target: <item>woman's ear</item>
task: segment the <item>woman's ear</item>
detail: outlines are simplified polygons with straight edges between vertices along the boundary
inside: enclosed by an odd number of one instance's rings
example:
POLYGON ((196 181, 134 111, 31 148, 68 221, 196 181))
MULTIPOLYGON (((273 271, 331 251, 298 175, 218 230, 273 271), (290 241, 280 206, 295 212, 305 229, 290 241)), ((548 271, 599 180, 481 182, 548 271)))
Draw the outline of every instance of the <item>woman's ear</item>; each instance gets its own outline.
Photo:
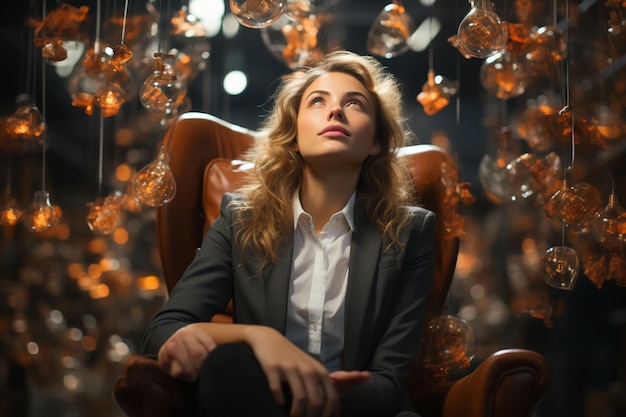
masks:
POLYGON ((292 148, 295 152, 299 152, 299 147, 297 139, 298 138, 294 138, 291 143, 292 148))

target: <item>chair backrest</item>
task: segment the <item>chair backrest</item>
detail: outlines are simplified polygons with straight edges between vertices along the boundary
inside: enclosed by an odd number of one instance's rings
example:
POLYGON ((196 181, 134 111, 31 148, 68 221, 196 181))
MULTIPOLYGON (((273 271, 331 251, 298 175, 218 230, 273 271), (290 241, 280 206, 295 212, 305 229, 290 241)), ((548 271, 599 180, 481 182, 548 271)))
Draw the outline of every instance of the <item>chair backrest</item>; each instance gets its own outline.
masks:
MULTIPOLYGON (((177 185, 176 197, 168 204, 157 207, 157 228, 163 273, 167 287, 170 292, 194 256, 196 248, 200 246, 205 232, 219 214, 221 198, 224 192, 235 190, 243 178, 237 167, 232 161, 241 159, 243 152, 253 144, 255 132, 226 122, 206 113, 190 112, 182 115, 169 126, 162 143, 170 153, 170 166, 177 185)), ((448 191, 442 179, 444 164, 453 167, 453 161, 443 149, 432 145, 415 145, 402 148, 400 154, 402 158, 407 158, 419 203, 437 214, 436 254, 433 292, 429 300, 428 318, 442 313, 444 304, 455 269, 459 242, 458 238, 449 236, 442 219, 451 219, 456 213, 456 208, 446 198, 448 191)))

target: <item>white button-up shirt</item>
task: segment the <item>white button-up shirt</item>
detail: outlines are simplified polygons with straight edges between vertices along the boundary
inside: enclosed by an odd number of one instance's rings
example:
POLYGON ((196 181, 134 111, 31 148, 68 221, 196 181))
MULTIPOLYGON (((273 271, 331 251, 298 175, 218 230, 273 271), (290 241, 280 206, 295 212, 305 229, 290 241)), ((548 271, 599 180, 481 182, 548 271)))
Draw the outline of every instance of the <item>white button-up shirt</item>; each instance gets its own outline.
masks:
POLYGON ((289 290, 289 298, 286 331, 286 337, 299 347, 318 359, 331 371, 340 370, 340 359, 343 348, 345 296, 347 287, 351 241, 354 228, 353 211, 356 197, 354 193, 344 208, 331 217, 318 236, 315 231, 311 216, 303 210, 297 192, 294 201, 294 241, 293 262, 289 290))

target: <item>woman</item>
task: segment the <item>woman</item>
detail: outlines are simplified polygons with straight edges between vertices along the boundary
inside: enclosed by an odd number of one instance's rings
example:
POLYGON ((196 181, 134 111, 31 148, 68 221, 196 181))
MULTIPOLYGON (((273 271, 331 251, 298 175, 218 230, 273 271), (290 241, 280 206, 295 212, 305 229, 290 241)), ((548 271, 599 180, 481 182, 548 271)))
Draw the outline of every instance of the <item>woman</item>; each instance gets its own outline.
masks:
POLYGON ((274 109, 265 120, 255 147, 248 156, 256 163, 249 184, 237 194, 224 196, 220 217, 210 228, 199 251, 170 296, 166 306, 154 318, 144 338, 143 353, 157 355, 161 367, 172 376, 197 383, 200 411, 212 416, 393 416, 412 409, 404 385, 419 345, 419 332, 433 280, 435 217, 432 212, 411 205, 410 179, 396 154, 407 134, 401 107, 401 92, 395 79, 373 58, 340 51, 329 54, 312 68, 298 71, 285 78, 275 96, 274 109), (210 323, 211 317, 221 311, 232 298, 235 324, 210 323))

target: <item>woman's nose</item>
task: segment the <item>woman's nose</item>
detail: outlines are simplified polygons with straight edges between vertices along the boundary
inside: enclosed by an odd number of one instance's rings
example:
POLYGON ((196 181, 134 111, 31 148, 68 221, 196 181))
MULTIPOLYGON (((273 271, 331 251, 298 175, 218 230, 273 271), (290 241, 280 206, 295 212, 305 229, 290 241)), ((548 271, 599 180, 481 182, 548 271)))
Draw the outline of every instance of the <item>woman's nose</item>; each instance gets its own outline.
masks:
POLYGON ((328 116, 328 120, 336 119, 337 120, 343 120, 344 117, 343 112, 341 106, 337 105, 333 105, 330 109, 328 116))

